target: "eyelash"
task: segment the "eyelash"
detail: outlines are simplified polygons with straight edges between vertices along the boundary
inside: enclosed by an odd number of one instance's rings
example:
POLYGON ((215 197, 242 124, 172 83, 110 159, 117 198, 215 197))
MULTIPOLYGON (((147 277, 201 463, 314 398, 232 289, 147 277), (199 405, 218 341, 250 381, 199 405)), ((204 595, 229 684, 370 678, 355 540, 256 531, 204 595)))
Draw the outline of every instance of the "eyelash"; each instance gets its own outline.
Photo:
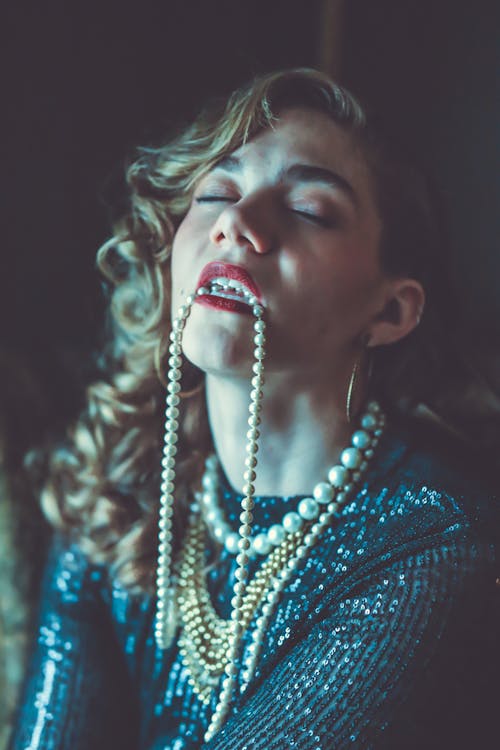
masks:
POLYGON ((331 218, 327 218, 316 214, 305 211, 294 209, 292 209, 292 212, 319 226, 323 228, 331 228, 334 226, 334 222, 331 218))
POLYGON ((235 199, 227 196, 208 195, 204 196, 199 196, 195 198, 196 203, 201 203, 222 202, 231 202, 235 201, 235 199))
MULTIPOLYGON (((304 218, 322 228, 328 229, 334 227, 334 221, 330 218, 326 218, 313 213, 296 209, 291 209, 292 213, 304 218)), ((208 203, 225 202, 227 203, 236 202, 237 199, 229 196, 203 195, 195 198, 196 204, 208 203)))

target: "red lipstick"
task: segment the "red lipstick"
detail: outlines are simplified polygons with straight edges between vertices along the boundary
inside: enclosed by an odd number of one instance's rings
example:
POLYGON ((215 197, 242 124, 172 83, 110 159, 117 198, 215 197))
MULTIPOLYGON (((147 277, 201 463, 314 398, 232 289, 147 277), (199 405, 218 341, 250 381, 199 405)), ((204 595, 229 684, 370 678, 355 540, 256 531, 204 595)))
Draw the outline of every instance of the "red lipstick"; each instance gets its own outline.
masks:
MULTIPOLYGON (((259 288, 252 276, 245 269, 240 266, 219 261, 215 261, 208 264, 203 268, 199 278, 197 288, 204 287, 209 287, 212 280, 219 278, 232 279, 238 282, 246 288, 260 302, 261 298, 261 293, 259 288)), ((244 301, 228 298, 214 294, 205 294, 197 297, 196 301, 200 304, 210 307, 243 314, 252 314, 249 305, 244 301)))

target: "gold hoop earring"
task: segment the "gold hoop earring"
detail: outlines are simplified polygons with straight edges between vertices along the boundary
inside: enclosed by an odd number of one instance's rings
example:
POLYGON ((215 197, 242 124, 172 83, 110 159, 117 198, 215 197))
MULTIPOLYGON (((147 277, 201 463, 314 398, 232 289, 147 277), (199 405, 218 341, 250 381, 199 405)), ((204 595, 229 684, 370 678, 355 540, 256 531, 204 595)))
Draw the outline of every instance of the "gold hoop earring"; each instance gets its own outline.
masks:
POLYGON ((360 363, 361 357, 358 357, 355 362, 351 372, 351 374, 348 385, 346 401, 346 417, 349 424, 352 422, 352 408, 353 396, 354 390, 360 367, 360 363))
MULTIPOLYGON (((352 369, 348 385, 346 400, 346 417, 349 424, 353 421, 353 406, 355 389, 357 380, 360 373, 362 362, 366 352, 366 348, 363 348, 360 355, 356 359, 352 369)), ((367 381, 370 379, 373 367, 373 361, 370 356, 367 372, 367 381)))

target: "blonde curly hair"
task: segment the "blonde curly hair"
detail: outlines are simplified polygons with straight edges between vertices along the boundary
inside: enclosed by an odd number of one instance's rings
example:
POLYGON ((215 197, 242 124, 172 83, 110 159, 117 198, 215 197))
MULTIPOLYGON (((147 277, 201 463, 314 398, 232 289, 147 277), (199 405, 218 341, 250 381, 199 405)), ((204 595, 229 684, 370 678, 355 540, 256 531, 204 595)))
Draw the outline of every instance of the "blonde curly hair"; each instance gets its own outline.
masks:
MULTIPOLYGON (((372 389, 388 410, 410 411, 420 402, 438 413, 451 367, 457 376, 457 365, 450 348, 446 315, 442 300, 445 278, 438 268, 442 242, 426 180, 381 137, 353 96, 322 73, 308 69, 296 69, 260 77, 202 115, 180 135, 165 146, 140 149, 137 158, 128 168, 129 209, 117 224, 114 236, 98 251, 97 262, 110 287, 110 325, 103 378, 88 387, 86 407, 64 444, 50 454, 49 477, 42 494, 42 507, 51 524, 76 534, 82 547, 92 560, 106 565, 132 592, 152 589, 155 560, 165 387, 170 327, 170 252, 175 231, 188 209, 195 184, 221 158, 252 138, 260 129, 272 127, 281 110, 290 106, 305 106, 325 112, 356 141, 370 166, 382 222, 381 263, 387 273, 405 273, 419 279, 427 290, 427 305, 420 327, 407 340, 376 353, 372 389)), ((204 459, 211 447, 201 373, 186 364, 182 386, 186 396, 181 402, 176 509, 174 525, 176 543, 182 538, 188 489, 199 481, 204 459)), ((467 374, 459 382, 458 392, 469 384, 467 374)))

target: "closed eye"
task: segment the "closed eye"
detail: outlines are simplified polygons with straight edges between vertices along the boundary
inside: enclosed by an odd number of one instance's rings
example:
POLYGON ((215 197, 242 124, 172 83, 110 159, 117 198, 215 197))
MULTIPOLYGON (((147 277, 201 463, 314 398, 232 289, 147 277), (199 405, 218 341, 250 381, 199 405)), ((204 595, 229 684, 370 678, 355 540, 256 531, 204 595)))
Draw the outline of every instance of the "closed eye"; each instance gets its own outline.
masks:
POLYGON ((315 224, 324 228, 333 228, 335 225, 335 221, 331 218, 320 215, 307 211, 296 209, 292 209, 293 213, 298 215, 315 224))
POLYGON ((195 197, 196 203, 205 203, 226 202, 235 202, 236 198, 220 195, 203 195, 195 197))

